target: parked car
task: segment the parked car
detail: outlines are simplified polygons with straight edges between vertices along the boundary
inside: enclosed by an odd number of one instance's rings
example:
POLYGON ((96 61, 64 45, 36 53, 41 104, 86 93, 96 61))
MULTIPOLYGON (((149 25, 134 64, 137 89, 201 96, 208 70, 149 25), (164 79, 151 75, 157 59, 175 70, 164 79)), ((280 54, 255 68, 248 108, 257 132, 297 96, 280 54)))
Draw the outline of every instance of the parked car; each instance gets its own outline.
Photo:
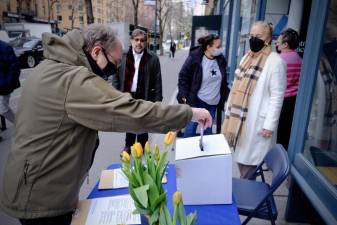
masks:
POLYGON ((9 43, 14 49, 14 51, 20 62, 22 68, 32 68, 36 66, 43 58, 43 49, 42 40, 38 38, 19 38, 14 40, 9 43))

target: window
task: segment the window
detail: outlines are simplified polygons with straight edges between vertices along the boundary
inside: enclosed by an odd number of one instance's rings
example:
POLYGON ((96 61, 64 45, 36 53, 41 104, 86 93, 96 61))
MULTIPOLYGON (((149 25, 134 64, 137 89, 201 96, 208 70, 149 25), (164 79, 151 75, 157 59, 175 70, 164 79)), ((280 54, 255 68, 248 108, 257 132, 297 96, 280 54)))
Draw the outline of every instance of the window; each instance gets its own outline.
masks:
POLYGON ((71 10, 72 10, 72 5, 68 5, 68 9, 71 10))
POLYGON ((58 21, 62 21, 62 16, 60 15, 58 15, 57 18, 58 21))
POLYGON ((68 17, 70 21, 71 20, 74 18, 71 16, 68 17))
POLYGON ((83 16, 79 16, 79 21, 82 22, 83 22, 83 16))
POLYGON ((78 7, 79 12, 80 11, 83 11, 83 4, 80 4, 78 7))
POLYGON ((250 1, 252 0, 243 0, 241 1, 240 12, 240 18, 241 16, 239 35, 238 45, 237 58, 237 64, 239 64, 244 54, 248 51, 249 47, 249 40, 250 28, 254 21, 255 21, 256 15, 256 11, 257 5, 256 0, 250 1))
POLYGON ((98 19, 98 23, 101 23, 101 19, 99 17, 98 19))
POLYGON ((57 13, 61 13, 62 9, 62 5, 61 4, 57 4, 56 7, 56 11, 57 13))
POLYGON ((337 0, 332 0, 330 4, 330 9, 325 30, 325 34, 317 76, 314 94, 305 143, 304 151, 304 155, 331 184, 337 189, 337 99, 337 31, 337 25, 335 21, 337 16, 337 0))

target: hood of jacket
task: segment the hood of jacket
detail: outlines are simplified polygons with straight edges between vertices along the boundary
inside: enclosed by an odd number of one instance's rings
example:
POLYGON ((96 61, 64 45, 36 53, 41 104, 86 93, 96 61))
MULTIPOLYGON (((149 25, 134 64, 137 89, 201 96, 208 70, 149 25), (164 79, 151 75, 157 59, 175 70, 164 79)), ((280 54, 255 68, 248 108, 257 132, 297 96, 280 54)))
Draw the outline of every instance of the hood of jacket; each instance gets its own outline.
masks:
POLYGON ((47 33, 43 33, 42 38, 44 50, 44 57, 51 60, 71 65, 78 66, 83 66, 87 68, 92 71, 88 60, 83 49, 84 45, 84 39, 81 31, 77 30, 72 30, 62 37, 53 34, 47 33))

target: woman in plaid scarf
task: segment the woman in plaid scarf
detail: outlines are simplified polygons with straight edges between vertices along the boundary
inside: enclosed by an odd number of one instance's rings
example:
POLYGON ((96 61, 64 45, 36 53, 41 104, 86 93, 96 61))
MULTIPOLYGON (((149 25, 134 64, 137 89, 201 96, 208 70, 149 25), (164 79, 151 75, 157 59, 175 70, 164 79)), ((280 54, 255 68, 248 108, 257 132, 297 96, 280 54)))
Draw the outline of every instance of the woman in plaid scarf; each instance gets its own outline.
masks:
POLYGON ((234 148, 234 158, 238 165, 240 170, 241 178, 250 179, 257 165, 261 163, 268 150, 275 143, 276 137, 275 133, 277 129, 279 117, 283 101, 284 93, 286 86, 286 64, 277 53, 272 52, 271 44, 272 36, 272 27, 267 22, 259 21, 252 25, 250 33, 250 49, 243 58, 235 72, 235 80, 229 96, 223 127, 223 132, 228 142, 234 148))

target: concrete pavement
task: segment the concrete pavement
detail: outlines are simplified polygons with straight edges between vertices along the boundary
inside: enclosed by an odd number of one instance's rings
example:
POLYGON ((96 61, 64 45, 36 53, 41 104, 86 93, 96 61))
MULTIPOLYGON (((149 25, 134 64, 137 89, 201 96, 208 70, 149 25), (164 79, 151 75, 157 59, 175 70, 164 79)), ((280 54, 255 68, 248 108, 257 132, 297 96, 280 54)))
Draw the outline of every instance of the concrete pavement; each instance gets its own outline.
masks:
MULTIPOLYGON (((95 185, 99 178, 101 170, 105 169, 108 166, 113 163, 119 162, 119 154, 124 145, 124 134, 118 133, 114 133, 100 132, 99 134, 101 142, 92 167, 89 174, 89 179, 86 180, 81 189, 79 199, 85 199, 95 185)), ((188 50, 180 50, 176 52, 176 58, 171 59, 166 56, 160 57, 161 67, 162 71, 164 103, 169 104, 175 103, 175 97, 177 90, 178 73, 188 54, 188 50)), ((4 137, 4 141, 0 143, 0 186, 2 183, 3 167, 6 160, 10 147, 11 135, 13 130, 12 125, 8 123, 8 129, 0 134, 4 137)), ((288 192, 286 186, 282 185, 275 195, 276 204, 279 210, 279 215, 277 223, 278 225, 295 224, 297 223, 286 223, 284 219, 284 213, 288 192)), ((6 215, 0 210, 0 225, 18 225, 17 220, 6 215)), ((153 134, 149 136, 152 144, 156 143, 158 144, 162 143, 163 135, 153 134)), ((11 102, 15 110, 16 108, 17 100, 20 96, 22 90, 18 89, 13 95, 11 102)), ((248 224, 259 225, 270 224, 270 222, 261 220, 254 219, 248 224)), ((174 149, 169 153, 170 162, 174 164, 174 149)), ((239 173, 236 165, 233 165, 233 175, 237 177, 239 173)), ((22 78, 23 86, 25 77, 28 76, 28 71, 24 70, 22 78)))

